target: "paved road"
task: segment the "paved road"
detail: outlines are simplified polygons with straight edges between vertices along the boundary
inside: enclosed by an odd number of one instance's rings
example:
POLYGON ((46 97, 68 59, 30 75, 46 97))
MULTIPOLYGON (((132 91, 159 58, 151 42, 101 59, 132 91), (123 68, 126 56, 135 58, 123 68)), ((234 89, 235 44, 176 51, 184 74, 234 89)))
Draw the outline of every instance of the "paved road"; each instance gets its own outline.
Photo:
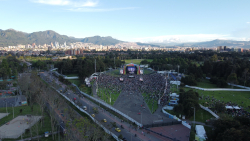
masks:
MULTIPOLYGON (((128 140, 130 140, 137 141, 143 140, 144 141, 158 141, 161 140, 154 137, 149 134, 142 133, 142 130, 140 130, 132 129, 132 128, 129 124, 125 122, 121 122, 121 119, 120 119, 116 117, 112 114, 104 110, 94 103, 85 98, 79 98, 78 95, 73 92, 69 90, 68 92, 62 93, 62 94, 66 96, 70 99, 73 100, 75 97, 83 106, 87 106, 87 112, 90 114, 95 114, 95 119, 99 121, 108 129, 119 137, 120 134, 128 140), (119 133, 115 131, 115 128, 110 128, 108 127, 112 127, 111 122, 116 122, 116 124, 121 130, 121 132, 119 133), (93 108, 94 107, 99 107, 99 113, 97 114, 94 113, 93 108), (103 119, 107 119, 107 123, 101 122, 103 119), (120 128, 121 125, 125 128, 123 129, 120 128), (134 136, 136 133, 137 137, 134 136)), ((55 80, 56 82, 62 86, 63 87, 58 87, 57 91, 58 90, 64 92, 64 90, 66 86, 60 82, 59 82, 56 80, 55 80)), ((44 72, 42 77, 44 78, 50 75, 46 72, 44 72)), ((49 81, 50 77, 46 80, 46 81, 50 83, 50 84, 54 82, 50 80, 49 81)), ((51 79, 56 79, 55 77, 51 76, 51 79)))

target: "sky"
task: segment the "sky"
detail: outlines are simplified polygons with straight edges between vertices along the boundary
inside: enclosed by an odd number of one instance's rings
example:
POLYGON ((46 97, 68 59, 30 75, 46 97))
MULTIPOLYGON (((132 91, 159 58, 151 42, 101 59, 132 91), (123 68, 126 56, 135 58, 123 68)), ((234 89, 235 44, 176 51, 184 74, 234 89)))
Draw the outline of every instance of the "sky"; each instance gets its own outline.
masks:
POLYGON ((192 42, 209 41, 217 39, 225 39, 245 41, 250 41, 250 0, 0 0, 0 29, 5 30, 9 28, 29 33, 40 31, 51 30, 63 35, 72 36, 78 38, 82 38, 94 36, 111 36, 116 39, 124 41, 137 42, 153 42, 157 43, 186 42, 192 42))

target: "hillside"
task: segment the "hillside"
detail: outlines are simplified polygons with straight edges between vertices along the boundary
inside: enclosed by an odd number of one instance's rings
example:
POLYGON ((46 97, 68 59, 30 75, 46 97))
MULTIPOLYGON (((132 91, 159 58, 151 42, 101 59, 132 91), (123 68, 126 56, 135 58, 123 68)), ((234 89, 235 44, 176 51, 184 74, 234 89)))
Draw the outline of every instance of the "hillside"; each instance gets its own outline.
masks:
POLYGON ((98 36, 83 38, 83 39, 71 37, 69 37, 65 35, 61 35, 51 30, 36 32, 30 33, 30 34, 14 30, 15 29, 1 30, 0 28, 0 47, 11 46, 15 46, 19 44, 30 44, 34 43, 42 45, 46 43, 47 44, 53 43, 55 42, 59 42, 59 44, 63 44, 64 42, 71 43, 76 42, 91 43, 99 45, 114 45, 118 43, 123 42, 109 36, 107 37, 102 37, 98 36))
POLYGON ((184 48, 184 46, 199 47, 207 47, 222 46, 236 47, 249 48, 250 48, 250 41, 242 41, 226 40, 221 40, 217 39, 217 40, 208 41, 206 42, 190 43, 184 43, 179 45, 179 46, 183 46, 184 48))
POLYGON ((122 42, 122 41, 115 39, 109 36, 105 37, 96 36, 92 37, 87 37, 81 40, 81 42, 86 43, 91 43, 99 45, 114 45, 118 43, 122 42))

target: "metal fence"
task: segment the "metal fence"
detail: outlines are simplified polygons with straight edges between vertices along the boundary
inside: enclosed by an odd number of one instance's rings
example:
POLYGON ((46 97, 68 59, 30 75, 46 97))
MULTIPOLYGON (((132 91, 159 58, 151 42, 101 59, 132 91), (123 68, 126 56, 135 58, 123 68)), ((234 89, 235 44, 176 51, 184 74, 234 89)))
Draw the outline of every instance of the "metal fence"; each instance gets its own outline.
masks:
POLYGON ((201 108, 205 110, 211 114, 216 118, 218 119, 220 117, 217 115, 212 111, 208 108, 205 107, 200 104, 199 104, 201 108))
POLYGON ((71 84, 76 87, 80 93, 89 98, 97 102, 98 103, 99 103, 113 111, 117 113, 126 118, 132 122, 133 122, 140 127, 143 127, 143 125, 133 119, 127 115, 116 109, 110 105, 106 103, 91 96, 81 91, 80 90, 75 84, 71 84))
POLYGON ((223 88, 203 88, 192 86, 185 85, 185 87, 196 89, 204 91, 250 91, 250 89, 237 89, 223 88))
POLYGON ((175 119, 183 125, 188 128, 191 129, 191 126, 187 123, 186 122, 181 120, 175 116, 165 111, 165 109, 163 106, 162 111, 163 113, 167 115, 165 116, 169 116, 169 118, 175 119))

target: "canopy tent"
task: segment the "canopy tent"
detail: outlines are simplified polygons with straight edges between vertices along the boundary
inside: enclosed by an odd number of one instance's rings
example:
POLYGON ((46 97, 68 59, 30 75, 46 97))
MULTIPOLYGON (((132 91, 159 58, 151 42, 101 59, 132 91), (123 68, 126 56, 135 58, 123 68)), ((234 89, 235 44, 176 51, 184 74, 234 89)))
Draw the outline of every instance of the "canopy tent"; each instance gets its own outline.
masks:
POLYGON ((233 107, 231 106, 225 106, 226 109, 233 109, 233 107))
POLYGON ((237 110, 242 109, 237 106, 232 107, 237 110))
POLYGON ((205 141, 206 137, 206 132, 204 128, 204 126, 200 125, 196 125, 196 128, 195 126, 197 136, 201 139, 204 139, 205 141))
POLYGON ((175 93, 173 93, 169 95, 171 96, 169 97, 178 97, 180 96, 175 93))

